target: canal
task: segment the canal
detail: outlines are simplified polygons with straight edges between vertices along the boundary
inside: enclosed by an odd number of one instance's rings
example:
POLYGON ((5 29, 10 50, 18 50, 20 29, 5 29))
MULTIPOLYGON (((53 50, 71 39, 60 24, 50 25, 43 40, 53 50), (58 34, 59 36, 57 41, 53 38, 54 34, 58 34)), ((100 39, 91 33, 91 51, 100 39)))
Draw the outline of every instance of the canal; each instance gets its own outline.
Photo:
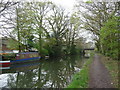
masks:
POLYGON ((77 56, 66 57, 58 58, 47 59, 45 60, 40 59, 40 61, 30 63, 26 63, 21 65, 19 64, 10 66, 8 69, 2 69, 0 72, 0 88, 65 88, 71 81, 74 74, 74 73, 79 72, 82 68, 82 67, 87 60, 89 58, 84 58, 80 56, 77 55, 77 56))

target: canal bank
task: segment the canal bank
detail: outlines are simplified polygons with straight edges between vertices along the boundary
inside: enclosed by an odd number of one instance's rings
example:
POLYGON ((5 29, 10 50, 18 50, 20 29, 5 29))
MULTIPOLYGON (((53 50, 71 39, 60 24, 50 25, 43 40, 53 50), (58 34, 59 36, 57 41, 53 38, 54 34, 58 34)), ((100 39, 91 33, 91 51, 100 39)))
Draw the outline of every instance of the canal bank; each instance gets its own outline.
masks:
POLYGON ((101 60, 102 62, 108 70, 111 76, 112 83, 115 89, 116 88, 120 88, 120 84, 119 79, 120 81, 120 77, 119 74, 120 76, 119 72, 120 68, 119 69, 120 61, 112 59, 113 58, 107 57, 106 57, 100 54, 100 55, 102 59, 101 60))
POLYGON ((90 65, 91 64, 93 60, 93 55, 95 54, 91 53, 90 57, 83 66, 81 70, 79 70, 81 71, 75 74, 74 75, 72 79, 72 82, 66 87, 69 88, 88 88, 89 75, 89 71, 90 65))
POLYGON ((69 84, 67 88, 117 88, 119 87, 119 83, 118 79, 119 81, 118 71, 119 73, 118 69, 119 71, 118 66, 118 62, 117 60, 113 60, 108 57, 106 57, 100 54, 96 53, 94 54, 92 54, 92 55, 89 59, 84 65, 80 71, 81 72, 79 72, 75 74, 74 75, 72 78, 72 82, 69 84))

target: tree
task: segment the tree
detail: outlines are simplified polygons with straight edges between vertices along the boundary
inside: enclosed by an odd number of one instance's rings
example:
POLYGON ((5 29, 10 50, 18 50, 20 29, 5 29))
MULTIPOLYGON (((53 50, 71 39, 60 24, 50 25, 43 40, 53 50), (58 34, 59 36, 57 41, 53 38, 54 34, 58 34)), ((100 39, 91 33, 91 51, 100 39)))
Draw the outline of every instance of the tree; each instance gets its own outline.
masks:
POLYGON ((17 4, 19 2, 11 2, 8 0, 7 1, 1 0, 0 3, 0 16, 3 15, 3 12, 12 6, 17 4))
POLYGON ((5 22, 6 26, 4 24, 2 28, 4 28, 6 33, 11 37, 14 39, 16 39, 18 42, 19 51, 21 52, 21 47, 25 46, 24 50, 23 51, 27 50, 31 50, 32 48, 37 49, 40 55, 48 55, 48 54, 56 56, 67 54, 69 54, 74 51, 76 50, 76 39, 80 36, 78 35, 80 23, 79 20, 80 20, 75 13, 71 15, 68 15, 64 10, 62 7, 58 7, 54 4, 50 2, 40 1, 42 2, 21 2, 16 5, 17 6, 11 7, 10 11, 7 11, 10 18, 6 18, 4 22, 5 22), (15 14, 12 16, 13 12, 15 14), (11 28, 9 27, 7 26, 12 26, 11 28), (12 15, 11 13, 12 11, 12 15), (9 28, 9 30, 7 29, 9 28), (9 22, 10 21, 12 22, 9 22))
POLYGON ((104 25, 105 26, 101 28, 100 35, 100 39, 102 46, 102 53, 115 59, 118 59, 119 51, 118 52, 119 47, 118 42, 119 44, 119 35, 120 33, 118 25, 119 27, 119 21, 120 17, 117 17, 115 16, 113 17, 107 21, 104 25))
POLYGON ((97 46, 98 51, 101 51, 101 47, 102 47, 100 44, 100 31, 102 27, 103 27, 105 22, 117 13, 118 5, 118 3, 116 2, 110 3, 112 2, 90 2, 88 3, 79 3, 79 7, 78 8, 81 15, 82 13, 82 17, 83 27, 84 29, 92 32, 95 38, 96 44, 96 48, 97 46), (84 8, 84 10, 83 12, 81 8, 84 8))
POLYGON ((45 43, 45 38, 48 37, 49 37, 49 33, 45 27, 46 23, 45 25, 46 21, 45 19, 47 15, 47 14, 49 11, 50 10, 49 7, 52 3, 50 2, 30 2, 32 3, 27 3, 27 6, 30 7, 30 8, 32 12, 32 14, 33 14, 31 19, 33 19, 32 22, 32 26, 34 26, 34 31, 37 36, 38 36, 37 41, 38 39, 37 44, 39 45, 34 45, 37 49, 41 55, 42 54, 45 53, 43 54, 48 54, 46 49, 44 48, 44 44, 42 43, 45 43))
POLYGON ((11 29, 15 28, 14 27, 14 21, 13 17, 14 19, 13 13, 16 13, 14 12, 15 6, 20 2, 11 2, 8 0, 1 0, 0 3, 0 27, 1 31, 0 34, 3 36, 8 36, 14 39, 15 38, 14 35, 12 35, 11 31, 10 33, 11 29))
POLYGON ((80 27, 81 24, 80 19, 81 18, 77 17, 77 13, 73 13, 70 18, 70 26, 72 30, 69 31, 73 31, 69 33, 72 34, 68 37, 71 38, 70 43, 70 53, 72 54, 76 54, 76 48, 75 50, 76 46, 75 48, 77 42, 75 42, 76 40, 74 39, 76 39, 80 36, 78 35, 80 27))
POLYGON ((67 14, 65 14, 64 10, 60 7, 58 7, 54 5, 52 7, 52 12, 51 10, 52 15, 50 15, 47 19, 50 27, 49 28, 51 31, 51 39, 52 37, 55 41, 55 43, 53 47, 52 48, 54 52, 52 52, 58 56, 59 55, 61 55, 63 42, 64 41, 63 38, 68 30, 67 31, 67 26, 69 22, 69 20, 67 14))

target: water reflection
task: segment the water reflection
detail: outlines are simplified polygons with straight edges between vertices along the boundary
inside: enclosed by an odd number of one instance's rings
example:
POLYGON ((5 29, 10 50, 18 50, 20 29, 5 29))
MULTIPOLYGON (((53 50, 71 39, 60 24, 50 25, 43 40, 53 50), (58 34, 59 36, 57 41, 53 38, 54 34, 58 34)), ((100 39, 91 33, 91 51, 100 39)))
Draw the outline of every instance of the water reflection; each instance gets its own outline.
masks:
POLYGON ((31 65, 26 65, 25 67, 21 66, 23 67, 15 67, 15 66, 9 70, 4 71, 3 73, 7 73, 7 80, 6 85, 2 86, 0 86, 1 87, 18 88, 42 88, 40 87, 45 88, 62 88, 67 86, 70 82, 73 74, 79 71, 86 60, 85 59, 81 59, 81 57, 77 56, 73 56, 71 57, 57 58, 45 60, 41 60, 38 62, 31 65))

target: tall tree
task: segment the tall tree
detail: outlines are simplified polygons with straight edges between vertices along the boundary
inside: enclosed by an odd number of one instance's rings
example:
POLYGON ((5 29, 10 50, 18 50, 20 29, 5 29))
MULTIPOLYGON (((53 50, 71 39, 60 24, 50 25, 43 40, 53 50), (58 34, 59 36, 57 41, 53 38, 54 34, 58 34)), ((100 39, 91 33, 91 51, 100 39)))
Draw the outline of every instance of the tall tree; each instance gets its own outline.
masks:
POLYGON ((1 31, 0 34, 3 36, 9 36, 14 39, 11 32, 10 33, 11 29, 15 28, 14 27, 14 23, 15 25, 14 21, 13 17, 14 19, 14 15, 13 14, 15 13, 15 9, 14 11, 16 5, 20 2, 12 2, 9 0, 1 0, 0 3, 0 27, 1 31))
POLYGON ((32 10, 34 14, 33 13, 33 17, 34 21, 32 22, 36 30, 35 31, 36 33, 34 34, 38 35, 38 43, 37 48, 39 51, 39 53, 43 53, 47 52, 43 46, 44 46, 43 41, 44 43, 44 39, 46 36, 49 37, 49 33, 45 27, 46 23, 46 19, 45 19, 47 15, 50 10, 49 8, 52 3, 50 2, 32 2, 34 3, 29 3, 32 10))
POLYGON ((58 55, 60 55, 62 48, 63 42, 63 38, 68 30, 67 31, 67 26, 69 21, 67 13, 66 15, 64 11, 61 7, 57 7, 56 5, 53 5, 52 8, 51 14, 52 13, 47 19, 49 23, 51 32, 51 37, 55 39, 55 44, 53 48, 54 52, 58 55))
POLYGON ((107 21, 101 29, 100 34, 100 41, 102 45, 103 51, 102 49, 102 53, 116 59, 118 59, 119 51, 118 52, 119 48, 119 44, 118 46, 119 40, 119 33, 120 35, 119 26, 119 21, 120 17, 114 17, 116 16, 113 17, 107 21))
POLYGON ((69 22, 67 26, 67 31, 64 37, 65 39, 66 44, 67 48, 67 52, 73 54, 75 54, 75 46, 77 42, 76 41, 79 37, 78 33, 79 33, 81 23, 80 22, 80 18, 78 17, 76 12, 72 14, 69 18, 69 22))
POLYGON ((102 46, 101 47, 100 41, 100 37, 99 39, 100 35, 100 31, 103 26, 104 26, 104 22, 105 22, 114 15, 116 14, 118 7, 117 8, 118 4, 117 2, 111 2, 113 3, 109 2, 91 2, 87 3, 79 3, 79 8, 78 6, 80 14, 82 14, 82 19, 83 17, 82 22, 84 23, 83 26, 84 24, 83 28, 86 30, 88 30, 92 32, 95 36, 96 46, 99 51, 100 51, 102 46), (81 8, 84 8, 84 10, 83 12, 81 8))

